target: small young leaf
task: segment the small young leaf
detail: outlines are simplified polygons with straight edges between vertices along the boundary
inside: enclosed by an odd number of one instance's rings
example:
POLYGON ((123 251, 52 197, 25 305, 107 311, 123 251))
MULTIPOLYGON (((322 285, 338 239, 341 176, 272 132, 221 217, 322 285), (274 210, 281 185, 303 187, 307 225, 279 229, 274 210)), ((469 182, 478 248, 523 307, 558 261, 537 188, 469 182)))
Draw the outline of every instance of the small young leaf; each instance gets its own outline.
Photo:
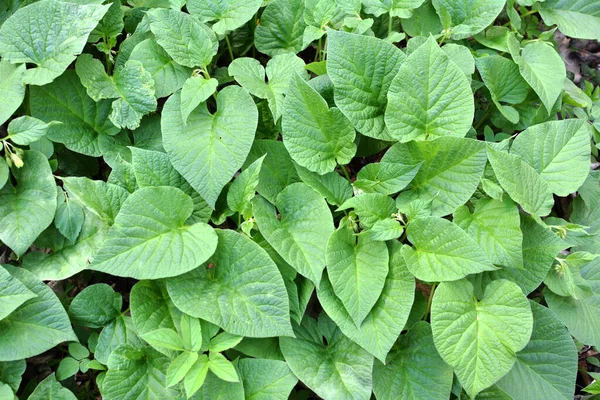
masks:
POLYGON ((76 396, 69 390, 63 387, 57 380, 54 373, 43 380, 35 389, 31 394, 28 399, 33 400, 77 400, 76 396))
POLYGON ((238 382, 239 378, 236 370, 232 363, 228 360, 220 353, 210 352, 209 357, 208 368, 217 376, 221 379, 230 382, 238 382))
POLYGON ((197 360, 187 373, 185 377, 184 383, 184 387, 188 398, 192 397, 203 385, 209 369, 208 362, 209 364, 208 356, 202 353, 197 360))
POLYGON ((216 21, 211 27, 217 35, 225 35, 229 31, 233 31, 246 23, 256 14, 262 3, 262 0, 228 0, 224 1, 206 0, 188 0, 185 6, 192 16, 194 16, 204 23, 216 21))
POLYGON ((154 347, 165 348, 179 351, 183 351, 185 346, 181 337, 177 332, 172 329, 165 328, 161 328, 149 332, 142 335, 142 338, 154 347))
POLYGON ((11 120, 8 126, 8 136, 4 139, 9 139, 16 144, 21 145, 29 145, 38 140, 45 135, 50 127, 51 126, 56 123, 53 122, 47 123, 32 117, 27 116, 24 116, 11 120))
POLYGON ((173 386, 180 382, 186 375, 190 370, 198 359, 199 355, 197 352, 185 351, 172 361, 167 370, 166 379, 166 386, 169 387, 173 386))
POLYGON ((84 223, 84 212, 82 207, 79 203, 72 201, 60 203, 57 208, 54 223, 56 227, 62 235, 70 241, 75 242, 81 231, 84 223))
POLYGON ((79 370, 79 361, 78 361, 71 357, 66 357, 61 360, 56 371, 56 378, 58 381, 62 381, 75 375, 79 370))
POLYGON ((84 346, 76 342, 72 342, 74 343, 69 343, 68 350, 69 350, 69 354, 75 359, 79 361, 89 356, 90 353, 88 349, 84 346))
POLYGON ((295 54, 303 50, 303 36, 305 27, 304 14, 305 9, 303 0, 275 0, 268 5, 262 13, 260 23, 256 28, 254 38, 254 44, 257 50, 272 57, 281 54, 291 52, 295 54))
POLYGON ((234 212, 243 213, 247 208, 251 207, 251 202, 255 195, 256 186, 258 185, 260 172, 265 155, 263 156, 248 166, 235 180, 229 188, 227 195, 227 203, 229 208, 234 212))
POLYGON ((215 78, 206 79, 200 76, 191 76, 184 83, 181 92, 181 112, 184 123, 186 125, 189 116, 198 106, 209 98, 217 89, 219 83, 215 78))
POLYGON ((243 337, 231 334, 226 332, 223 332, 211 339, 208 350, 211 352, 219 353, 234 347, 243 339, 243 337))
POLYGON ((449 28, 453 39, 464 39, 481 31, 488 26, 493 23, 502 10, 506 2, 505 0, 474 0, 468 4, 463 2, 456 2, 449 0, 433 0, 432 2, 437 11, 441 15, 446 14, 449 21, 449 28))

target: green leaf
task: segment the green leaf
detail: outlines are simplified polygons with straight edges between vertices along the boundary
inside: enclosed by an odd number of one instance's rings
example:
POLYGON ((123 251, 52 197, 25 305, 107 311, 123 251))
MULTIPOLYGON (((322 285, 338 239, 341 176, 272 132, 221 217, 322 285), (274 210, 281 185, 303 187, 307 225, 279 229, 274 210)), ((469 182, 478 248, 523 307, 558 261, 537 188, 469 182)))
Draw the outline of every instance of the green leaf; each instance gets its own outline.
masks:
POLYGON ((544 281, 549 290, 558 295, 567 297, 571 296, 576 299, 590 296, 592 292, 591 286, 587 281, 583 279, 580 273, 580 267, 593 260, 597 255, 584 252, 572 252, 565 259, 557 258, 555 263, 548 273, 544 281))
POLYGON ((395 219, 385 219, 383 220, 379 220, 368 230, 362 232, 367 236, 374 240, 379 241, 384 241, 397 239, 403 234, 404 230, 403 226, 395 219))
POLYGON ((473 398, 480 392, 493 384, 509 372, 516 360, 516 352, 524 348, 529 341, 532 332, 533 318, 529 303, 517 285, 507 280, 497 280, 489 283, 481 300, 474 297, 472 284, 465 280, 454 282, 443 282, 438 286, 433 299, 431 311, 432 328, 434 343, 444 361, 454 367, 454 371, 467 393, 473 398), (489 362, 491 354, 495 362, 489 362))
POLYGON ((318 298, 323 308, 346 336, 383 362, 393 345, 404 328, 414 300, 415 280, 408 270, 400 251, 401 246, 395 242, 389 245, 390 258, 389 269, 382 292, 372 309, 360 326, 356 325, 345 309, 340 299, 336 297, 329 279, 323 278, 317 292, 318 298))
POLYGON ((141 347, 144 343, 136 334, 131 318, 120 315, 106 326, 101 332, 99 336, 94 354, 94 358, 101 363, 106 365, 109 361, 110 356, 121 344, 128 344, 141 347))
POLYGON ((187 374, 198 359, 199 354, 196 352, 185 351, 172 361, 169 366, 167 370, 166 379, 166 386, 169 387, 173 386, 180 382, 187 374))
POLYGON ((433 0, 432 2, 439 15, 447 14, 450 21, 450 30, 453 39, 464 39, 477 33, 493 23, 504 7, 506 0, 475 0, 467 3, 448 0, 433 0))
POLYGON ((54 292, 34 275, 24 269, 7 266, 3 267, 16 279, 20 281, 29 291, 33 292, 37 296, 28 300, 6 317, 0 321, 0 361, 8 361, 24 359, 40 354, 64 341, 77 341, 66 312, 54 292))
POLYGON ((295 54, 304 49, 303 40, 304 30, 306 26, 304 19, 304 0, 275 0, 266 7, 261 16, 260 23, 256 28, 254 36, 254 45, 258 51, 272 57, 281 54, 290 52, 295 54))
POLYGON ((388 163, 416 164, 423 161, 422 166, 409 186, 409 190, 401 193, 397 198, 397 205, 399 200, 408 200, 408 202, 418 199, 424 201, 431 201, 431 213, 436 216, 441 216, 450 214, 458 207, 466 203, 471 197, 477 188, 483 174, 486 162, 485 147, 481 141, 470 139, 451 137, 443 137, 432 141, 401 143, 396 144, 389 149, 381 161, 388 163))
POLYGON ((58 367, 56 371, 57 379, 60 381, 66 380, 76 374, 79 370, 79 361, 78 361, 71 357, 64 357, 60 362, 58 367))
POLYGON ((0 158, 0 189, 2 189, 8 180, 8 179, 10 175, 10 169, 4 158, 0 158))
POLYGON ((220 192, 242 165, 250 150, 258 121, 258 111, 250 95, 242 88, 235 86, 228 86, 217 95, 217 111, 214 115, 209 112, 206 103, 203 103, 190 114, 186 125, 184 124, 181 112, 181 97, 176 93, 170 97, 163 110, 161 126, 164 146, 173 165, 193 187, 198 191, 211 207, 214 207, 220 192))
POLYGON ((265 155, 264 155, 252 163, 237 177, 230 187, 227 194, 227 203, 229 208, 234 212, 243 213, 247 208, 251 208, 251 202, 255 195, 256 187, 259 182, 259 175, 265 155))
POLYGON ((78 202, 66 201, 59 204, 57 208, 54 222, 56 227, 63 236, 72 242, 76 241, 83 227, 85 215, 82 207, 78 202))
POLYGON ((398 73, 390 85, 388 95, 388 106, 385 112, 385 121, 390 135, 394 138, 404 142, 414 139, 433 138, 441 136, 451 136, 464 137, 470 129, 474 114, 474 105, 473 94, 469 83, 465 75, 455 63, 451 62, 445 52, 441 50, 434 39, 430 37, 427 41, 411 54, 400 67, 398 73), (424 69, 423 72, 415 76, 414 71, 424 69))
POLYGON ((201 387, 203 385, 209 370, 208 365, 208 356, 204 354, 201 354, 198 359, 191 368, 185 377, 184 383, 184 387, 188 398, 195 394, 201 387))
POLYGON ((168 280, 167 285, 170 297, 179 309, 188 314, 216 324, 232 334, 253 337, 267 337, 291 334, 288 299, 284 284, 278 269, 266 252, 246 236, 231 230, 217 230, 219 240, 215 253, 208 262, 187 274, 168 280), (215 300, 219 304, 215 308, 215 300))
POLYGON ((198 222, 207 222, 209 221, 212 210, 206 202, 175 169, 171 164, 168 155, 162 152, 141 149, 134 147, 130 148, 132 155, 132 163, 137 183, 141 187, 170 186, 180 189, 193 200, 193 212, 185 222, 191 224, 198 222))
POLYGON ((79 202, 88 210, 94 214, 107 224, 112 225, 123 204, 130 194, 124 189, 118 186, 102 181, 96 181, 81 177, 66 177, 62 179, 64 188, 67 190, 70 199, 74 199, 79 202))
POLYGON ((239 382, 239 378, 236 370, 232 363, 228 360, 220 353, 211 352, 209 355, 209 360, 208 364, 209 370, 222 380, 229 382, 239 382))
POLYGON ((14 168, 12 172, 17 183, 15 187, 7 183, 0 191, 0 240, 9 247, 19 256, 23 255, 42 231, 52 223, 56 208, 56 189, 49 163, 44 155, 34 150, 24 152, 23 159, 24 166, 20 168, 14 168))
POLYGON ((516 354, 517 359, 510 372, 495 384, 515 400, 525 400, 538 397, 557 399, 573 399, 577 373, 577 350, 572 339, 562 323, 551 311, 532 301, 530 303, 534 318, 531 339, 525 348, 516 354))
POLYGON ((519 156, 502 151, 495 150, 488 145, 487 152, 488 158, 498 180, 502 187, 514 201, 520 205, 526 212, 540 216, 545 216, 549 214, 554 203, 552 195, 546 182, 538 173, 535 169, 528 164, 519 156))
POLYGON ((42 137, 45 136, 48 130, 53 123, 47 123, 35 118, 27 116, 22 116, 12 120, 8 125, 8 136, 4 139, 9 139, 16 144, 24 146, 36 141, 42 137))
POLYGON ((46 122, 57 121, 62 123, 50 127, 46 137, 54 142, 63 143, 69 149, 90 156, 97 157, 102 155, 98 142, 99 135, 113 135, 118 133, 119 129, 115 127, 109 119, 109 115, 111 111, 111 101, 107 100, 96 102, 89 97, 77 76, 74 70, 68 70, 50 84, 41 87, 35 86, 30 87, 30 98, 31 116, 42 120, 46 122))
POLYGON ((14 65, 3 59, 0 63, 0 123, 4 123, 16 111, 23 101, 25 94, 25 84, 21 82, 21 77, 25 69, 25 64, 18 65, 14 65))
POLYGON ((201 400, 211 400, 215 399, 232 400, 245 400, 244 388, 241 382, 228 382, 218 378, 213 372, 208 372, 202 386, 194 397, 194 399, 201 400))
POLYGON ((386 244, 382 242, 376 241, 367 236, 361 236, 355 237, 352 229, 346 226, 342 226, 330 236, 327 247, 326 261, 329 280, 336 295, 341 301, 356 325, 360 326, 377 301, 383 289, 388 271, 389 257, 386 244))
POLYGON ((259 61, 253 58, 242 57, 232 61, 228 68, 229 74, 243 87, 254 96, 266 100, 276 123, 282 115, 285 96, 287 94, 291 79, 297 75, 301 76, 305 80, 307 77, 304 62, 302 59, 291 53, 287 53, 277 55, 270 59, 267 64, 266 68, 261 65, 259 61), (265 82, 265 73, 268 80, 268 82, 265 82))
POLYGON ((48 0, 42 0, 20 9, 11 16, 0 28, 0 53, 3 59, 13 63, 34 63, 36 67, 24 71, 21 79, 24 83, 41 86, 49 83, 62 74, 82 51, 89 35, 108 9, 109 5, 85 4, 78 4, 48 0))
POLYGON ((17 392, 22 380, 22 376, 26 369, 26 362, 23 358, 23 360, 14 361, 10 362, 0 362, 0 381, 8 385, 12 390, 12 392, 17 392))
POLYGON ((378 400, 386 400, 418 398, 425 398, 433 400, 445 400, 449 398, 452 385, 453 371, 451 367, 445 363, 439 355, 434 345, 431 328, 427 322, 419 321, 411 328, 407 334, 401 335, 388 356, 385 365, 379 361, 375 362, 373 373, 373 390, 378 400), (431 367, 435 365, 435 373, 431 373, 431 367))
POLYGON ((290 87, 283 106, 282 133, 283 141, 292 159, 302 166, 321 175, 333 171, 336 166, 348 164, 352 159, 356 151, 356 145, 354 144, 355 132, 351 122, 335 107, 330 109, 324 99, 300 77, 296 75, 290 80, 290 87))
POLYGON ((85 358, 89 357, 90 353, 87 347, 81 344, 76 342, 71 342, 73 343, 69 343, 68 348, 69 354, 75 359, 79 361, 83 360, 85 358))
POLYGON ((160 46, 164 48, 174 61, 181 65, 192 68, 197 67, 206 67, 210 62, 214 54, 212 46, 212 40, 204 25, 195 18, 186 13, 175 10, 159 9, 154 9, 146 13, 149 20, 151 30, 160 46), (189 39, 194 37, 194 41, 189 39))
POLYGON ((475 207, 472 214, 466 206, 459 207, 454 213, 453 222, 475 239, 490 261, 496 265, 515 268, 523 268, 522 246, 523 236, 520 227, 519 209, 509 198, 502 201, 490 199, 482 199, 475 203, 475 207))
MULTIPOLYGON (((88 38, 88 43, 96 43, 102 38, 114 38, 120 35, 124 28, 124 11, 121 2, 118 0, 113 0, 108 10, 104 16, 92 31, 88 38)), ((95 1, 100 4, 104 2, 101 1, 95 1)), ((91 3, 91 1, 87 1, 87 3, 91 3)))
POLYGON ((216 247, 217 237, 212 227, 202 222, 186 226, 185 222, 192 213, 193 203, 190 197, 178 189, 170 187, 146 187, 137 190, 125 201, 106 240, 89 268, 119 276, 133 277, 137 279, 155 279, 180 275, 198 266, 212 255, 216 247))
POLYGON ((57 380, 54 373, 43 380, 35 389, 28 398, 30 400, 77 400, 76 396, 69 390, 63 387, 57 380))
POLYGON ((353 193, 352 187, 347 180, 336 172, 332 172, 322 175, 310 171, 296 164, 296 171, 301 180, 326 199, 329 204, 340 206, 347 200, 352 197, 353 193))
POLYGON ((388 103, 387 92, 393 79, 406 58, 403 52, 392 44, 383 40, 371 37, 330 30, 328 34, 327 69, 329 76, 334 84, 335 103, 358 131, 364 135, 378 139, 387 140, 392 138, 386 128, 384 121, 384 113, 388 103))
POLYGON ((112 111, 108 119, 118 128, 138 129, 142 117, 151 112, 155 111, 157 104, 155 96, 155 88, 151 73, 145 70, 141 62, 131 60, 126 62, 122 68, 117 68, 113 77, 109 77, 105 72, 101 62, 87 53, 79 57, 76 63, 76 71, 89 96, 96 101, 104 99, 117 99, 112 102, 112 111))
MULTIPOLYGON (((318 395, 323 398, 348 399, 362 399, 367 400, 371 397, 373 357, 364 350, 344 336, 337 327, 327 336, 327 345, 324 346, 320 332, 316 337, 309 332, 316 330, 316 322, 306 315, 301 326, 295 329, 296 338, 280 337, 280 343, 281 349, 290 368, 301 381, 318 395)), ((328 319, 326 315, 321 314, 320 319, 328 319)))
POLYGON ((579 1, 577 0, 548 0, 541 3, 540 12, 545 24, 549 26, 556 24, 561 32, 570 37, 585 39, 600 40, 600 5, 594 1, 588 0, 579 1))
POLYGON ((231 334, 227 332, 223 332, 210 340, 208 351, 213 352, 222 352, 231 348, 235 347, 243 338, 243 337, 231 334))
POLYGON ((411 182, 418 172, 422 164, 421 162, 415 165, 407 164, 403 164, 402 161, 399 163, 384 162, 367 164, 358 172, 357 177, 353 185, 357 189, 361 190, 368 193, 380 193, 386 195, 390 195, 398 192, 405 188, 411 182))
POLYGON ((477 242, 457 225, 445 219, 436 217, 425 217, 413 220, 407 227, 407 238, 413 244, 414 248, 406 245, 402 249, 402 254, 410 271, 417 279, 429 282, 452 281, 460 279, 470 274, 498 269, 490 263, 488 258, 477 242))
POLYGON ((30 290, 17 279, 10 275, 8 271, 1 266, 0 267, 0 321, 11 314, 15 310, 28 300, 36 297, 37 295, 30 290))
POLYGON ((216 21, 211 27, 217 35, 225 35, 228 31, 232 31, 240 27, 250 20, 257 12, 262 4, 262 0, 228 0, 224 1, 210 0, 187 0, 186 7, 190 14, 194 16, 204 23, 216 21))
POLYGON ((277 197, 276 205, 279 213, 278 218, 275 207, 259 196, 253 202, 254 215, 259 229, 269 243, 294 269, 317 285, 321 279, 321 275, 326 263, 326 250, 327 242, 334 229, 332 215, 324 199, 306 185, 302 183, 295 183, 285 188, 277 197))
POLYGON ((528 43, 520 52, 520 45, 516 38, 511 35, 508 39, 509 48, 512 58, 519 67, 519 72, 540 98, 546 109, 550 114, 554 104, 562 92, 563 84, 566 77, 566 71, 564 63, 556 50, 546 43, 539 41, 528 43))
POLYGON ((245 398, 248 400, 287 400, 290 393, 298 381, 286 363, 282 361, 263 359, 245 358, 238 361, 238 370, 243 382, 245 398))
POLYGON ((154 40, 150 39, 146 39, 137 45, 131 53, 129 60, 137 61, 143 64, 143 69, 149 73, 154 81, 155 92, 156 98, 162 98, 170 95, 183 87, 186 80, 190 77, 192 73, 191 69, 178 64, 172 60, 166 51, 154 40))
POLYGON ((103 327, 119 316, 122 308, 122 298, 120 294, 115 292, 109 285, 103 283, 88 286, 83 290, 74 298, 69 307, 69 314, 73 323, 82 326, 93 328, 103 327))
POLYGON ((372 228, 377 221, 384 220, 389 218, 398 211, 392 198, 378 193, 365 193, 360 195, 350 198, 341 205, 338 210, 345 210, 349 208, 354 208, 355 213, 358 215, 361 228, 366 229, 372 228))
POLYGON ((424 0, 361 0, 366 13, 372 14, 376 16, 380 16, 383 14, 390 14, 390 16, 404 18, 410 18, 413 14, 413 10, 421 6, 424 0))
POLYGON ((219 82, 215 78, 206 79, 199 75, 189 77, 184 83, 181 92, 181 113, 184 124, 186 124, 189 116, 198 106, 209 98, 216 90, 219 82))
POLYGON ((532 126, 519 134, 511 147, 511 153, 521 156, 523 160, 533 167, 547 183, 550 190, 559 196, 563 197, 577 191, 584 182, 588 175, 590 158, 590 133, 588 124, 584 120, 570 119, 572 120, 552 121, 532 126))

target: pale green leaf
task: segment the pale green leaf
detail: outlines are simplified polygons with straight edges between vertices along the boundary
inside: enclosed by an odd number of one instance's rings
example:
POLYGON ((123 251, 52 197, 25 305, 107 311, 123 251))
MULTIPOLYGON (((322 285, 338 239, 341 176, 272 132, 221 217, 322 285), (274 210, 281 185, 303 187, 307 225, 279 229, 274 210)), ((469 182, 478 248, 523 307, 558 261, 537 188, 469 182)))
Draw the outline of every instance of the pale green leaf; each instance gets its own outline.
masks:
POLYGON ((328 36, 327 68, 328 74, 334 84, 335 103, 359 132, 367 136, 384 140, 392 138, 386 128, 384 121, 384 114, 388 101, 387 93, 393 78, 397 75, 399 69, 406 57, 402 51, 392 44, 383 40, 371 37, 330 30, 328 36))
POLYGON ((538 172, 543 180, 547 182, 549 189, 554 193, 562 197, 567 196, 571 193, 576 192, 586 179, 589 171, 590 157, 590 132, 588 124, 584 120, 570 119, 571 120, 552 121, 532 126, 520 133, 514 141, 510 151, 520 156, 538 172))
POLYGON ((223 400, 245 400, 244 388, 241 382, 228 382, 219 378, 213 373, 209 371, 206 375, 205 379, 194 398, 196 400, 212 400, 216 399, 223 400))
POLYGON ((166 379, 166 386, 169 387, 173 386, 180 382, 190 370, 197 360, 198 360, 199 354, 196 352, 185 351, 175 358, 170 364, 167 370, 166 379))
POLYGON ((130 194, 124 189, 118 186, 101 181, 96 181, 81 177, 66 177, 62 179, 64 187, 69 194, 69 198, 77 200, 88 210, 94 214, 107 224, 112 225, 123 204, 130 194))
POLYGON ((78 361, 72 357, 64 357, 60 362, 56 371, 57 380, 62 381, 71 377, 76 374, 79 370, 79 361, 78 361))
MULTIPOLYGON (((120 36, 124 28, 124 8, 119 0, 113 0, 111 6, 103 17, 90 34, 88 38, 88 43, 96 43, 102 38, 108 38, 120 36)), ((94 2, 101 5, 104 1, 99 0, 94 2)), ((91 1, 87 1, 88 4, 93 2, 91 1)))
POLYGON ((54 222, 56 227, 63 236, 71 242, 75 242, 77 239, 83 227, 85 215, 82 206, 76 202, 66 201, 59 204, 57 208, 54 222))
POLYGON ((453 39, 464 39, 477 33, 493 23, 504 7, 506 0, 474 0, 467 2, 458 2, 450 0, 433 0, 432 2, 439 15, 447 14, 450 22, 450 30, 453 39))
POLYGON ((229 382, 238 382, 239 378, 236 370, 232 363, 221 354, 212 352, 209 355, 209 360, 208 364, 209 370, 222 380, 229 382))
POLYGON ((360 226, 364 229, 370 229, 378 221, 390 218, 397 210, 394 202, 391 197, 377 193, 364 193, 349 199, 342 204, 339 208, 339 210, 346 210, 352 207, 359 218, 360 226))
POLYGON ((285 188, 279 195, 276 202, 279 215, 278 218, 275 207, 262 198, 258 197, 253 201, 253 207, 256 220, 259 229, 269 243, 293 268, 316 284, 320 281, 321 275, 326 263, 326 250, 327 242, 334 229, 332 216, 327 204, 323 198, 303 183, 295 183, 285 188))
POLYGON ((231 334, 227 332, 222 332, 210 340, 209 346, 208 350, 212 352, 222 352, 236 346, 243 338, 243 337, 231 334))
POLYGON ((397 219, 389 219, 379 220, 373 224, 371 228, 367 230, 362 232, 364 235, 369 236, 372 240, 383 241, 397 239, 403 234, 404 230, 403 226, 399 222, 397 219))
POLYGON ((257 50, 272 57, 281 54, 290 52, 295 54, 303 50, 303 38, 304 30, 306 25, 304 19, 304 0, 275 0, 266 7, 261 15, 260 23, 256 28, 254 38, 254 44, 257 50))
POLYGON ((357 189, 361 190, 368 193, 380 193, 386 195, 390 195, 398 192, 405 188, 411 182, 418 172, 422 164, 421 162, 415 165, 405 164, 400 159, 400 162, 384 162, 367 164, 359 171, 353 185, 357 189))
POLYGON ((177 307, 188 314, 216 324, 232 334, 253 337, 266 337, 291 334, 288 299, 284 284, 279 271, 266 252, 246 236, 231 230, 217 230, 219 240, 215 254, 206 263, 190 272, 167 281, 167 286, 170 296, 177 307))
POLYGON ((11 275, 0 265, 0 321, 12 313, 16 309, 28 300, 36 297, 37 295, 30 290, 16 278, 11 275))
POLYGON ((413 11, 423 4, 424 0, 362 0, 365 12, 377 16, 384 14, 390 14, 390 16, 405 18, 409 18, 413 15, 413 11))
POLYGON ((23 158, 24 166, 20 168, 13 168, 12 172, 17 183, 15 187, 7 183, 0 191, 0 240, 14 251, 17 256, 23 255, 42 231, 52 223, 56 208, 56 189, 50 166, 44 155, 34 150, 25 151, 23 158))
POLYGON ((28 400, 77 400, 76 396, 68 389, 64 387, 58 382, 54 373, 43 380, 35 389, 28 398, 28 400))
POLYGON ((388 97, 388 106, 385 112, 385 122, 390 135, 394 138, 404 142, 414 139, 433 138, 441 136, 451 136, 464 137, 471 127, 474 113, 474 105, 473 94, 469 83, 465 75, 455 63, 451 62, 445 52, 441 51, 434 38, 430 37, 427 41, 411 54, 402 65, 389 88, 388 97), (414 70, 422 70, 420 74, 414 75, 414 70))
POLYGON ((115 292, 109 285, 101 283, 88 286, 84 289, 74 298, 69 307, 69 314, 73 323, 82 326, 93 328, 103 327, 119 316, 122 308, 122 298, 120 294, 115 292))
POLYGON ((296 164, 296 170, 301 180, 325 198, 329 204, 340 206, 353 195, 352 187, 349 182, 335 171, 322 175, 310 171, 296 164))
POLYGON ((26 362, 23 358, 22 360, 7 362, 0 362, 0 382, 7 384, 15 394, 18 390, 22 380, 22 376, 26 369, 26 362))
POLYGON ((408 399, 425 398, 433 400, 447 400, 450 396, 453 373, 452 367, 446 364, 439 355, 434 345, 431 328, 427 322, 419 321, 411 328, 407 334, 401 335, 388 356, 385 365, 379 361, 375 362, 373 374, 373 390, 377 399, 382 400, 408 399), (430 369, 435 365, 435 373, 430 369))
POLYGON ((192 111, 209 98, 216 90, 219 82, 215 78, 206 79, 199 75, 189 77, 184 83, 181 92, 181 111, 183 122, 187 124, 187 120, 192 111))
POLYGON ((516 354, 517 359, 510 372, 495 384, 515 400, 527 400, 532 398, 563 399, 573 399, 577 374, 577 351, 573 340, 561 322, 551 311, 532 301, 530 303, 534 318, 531 339, 525 348, 516 354))
POLYGON ((455 210, 453 222, 475 239, 488 258, 493 264, 506 267, 523 268, 522 244, 523 236, 520 227, 519 209, 509 198, 502 201, 490 199, 482 199, 477 202, 472 214, 465 205, 455 210))
POLYGON ((24 359, 38 355, 65 341, 77 341, 66 312, 54 292, 34 275, 24 269, 7 266, 3 267, 16 279, 20 281, 27 289, 37 296, 29 299, 5 318, 0 321, 0 361, 8 361, 24 359))
POLYGON ((16 111, 23 101, 25 93, 25 84, 21 82, 21 77, 25 69, 25 64, 18 65, 14 65, 3 59, 0 63, 0 123, 3 123, 16 111))
POLYGON ((342 226, 332 234, 328 241, 326 259, 328 276, 334 291, 357 326, 360 326, 377 301, 383 289, 388 271, 388 265, 389 257, 386 244, 372 239, 368 236, 354 236, 352 229, 346 226, 342 226))
POLYGON ((443 282, 438 286, 433 299, 431 311, 432 329, 435 346, 444 360, 452 366, 466 392, 473 398, 480 392, 493 384, 510 371, 517 358, 515 353, 525 347, 529 341, 532 332, 533 318, 529 302, 516 284, 505 280, 495 280, 488 285, 482 298, 477 299, 473 292, 473 286, 465 280, 454 282, 443 282))
POLYGON ((402 19, 401 22, 403 31, 408 35, 412 37, 421 36, 426 37, 430 35, 430 34, 437 35, 443 30, 442 25, 439 16, 438 16, 434 7, 429 1, 426 1, 417 9, 409 19, 402 19))
POLYGON ((246 358, 238 360, 238 370, 242 379, 244 389, 245 399, 250 400, 287 400, 290 393, 298 381, 286 363, 282 361, 263 359, 246 358))
POLYGON ((8 180, 8 179, 10 175, 10 169, 4 158, 0 158, 0 189, 2 189, 8 180))
POLYGON ((211 28, 219 35, 225 35, 228 31, 232 31, 240 27, 250 20, 257 12, 262 3, 262 0, 201 0, 187 0, 186 7, 190 14, 194 16, 204 23, 216 21, 211 28))
POLYGON ((355 133, 354 128, 348 119, 335 107, 330 109, 324 99, 300 77, 296 75, 290 80, 290 87, 283 106, 282 131, 283 142, 292 159, 302 166, 321 175, 333 171, 336 165, 345 165, 351 161, 356 151, 356 147, 354 143, 355 133))
POLYGON ((502 187, 514 201, 520 205, 526 212, 540 216, 545 216, 549 214, 554 203, 553 197, 546 182, 538 173, 535 169, 525 162, 520 156, 497 150, 488 145, 487 152, 488 158, 498 180, 502 187))
POLYGON ((62 74, 82 50, 87 41, 88 36, 109 8, 109 5, 87 4, 79 4, 50 0, 41 0, 18 10, 0 27, 0 53, 3 59, 15 63, 29 63, 37 66, 23 72, 22 82, 34 85, 46 85, 62 74))
POLYGON ((253 141, 258 119, 258 111, 250 95, 242 88, 235 86, 228 86, 217 95, 217 112, 211 115, 205 102, 199 105, 190 115, 185 126, 181 111, 181 99, 178 93, 171 96, 164 107, 161 124, 164 146, 173 165, 213 208, 222 189, 231 179, 237 170, 241 167, 249 152, 253 141))
POLYGON ((210 62, 214 54, 212 44, 212 40, 202 23, 195 18, 186 13, 174 10, 160 9, 153 9, 146 14, 149 19, 150 28, 160 46, 164 48, 174 61, 181 65, 192 68, 197 67, 206 67, 210 62), (194 41, 189 39, 194 37, 194 41))
POLYGON ((428 282, 453 281, 475 273, 498 269, 490 263, 489 259, 476 241, 457 225, 445 219, 436 217, 427 217, 413 220, 407 227, 407 238, 414 247, 403 245, 402 254, 409 269, 418 279, 428 282))
POLYGON ((131 319, 132 318, 120 315, 101 330, 94 353, 94 358, 101 363, 105 365, 108 363, 110 355, 122 344, 128 344, 140 347, 145 344, 137 335, 131 319))
POLYGON ((251 202, 255 195, 256 186, 258 185, 260 172, 265 155, 264 155, 252 163, 237 177, 230 187, 227 194, 227 203, 229 208, 234 212, 243 213, 245 209, 251 207, 251 202))
POLYGON ((193 203, 190 197, 178 189, 170 187, 145 187, 137 190, 125 201, 106 240, 89 268, 115 275, 133 277, 137 279, 154 279, 180 275, 198 266, 212 255, 216 247, 217 237, 212 227, 202 222, 186 226, 185 222, 193 212, 193 203))
POLYGON ((570 37, 585 39, 600 40, 600 4, 593 0, 547 0, 541 4, 540 12, 545 24, 550 26, 556 24, 561 32, 570 37))
POLYGON ((190 397, 196 393, 204 383, 206 377, 209 370, 208 365, 208 356, 202 353, 186 375, 184 382, 184 386, 187 396, 190 397))

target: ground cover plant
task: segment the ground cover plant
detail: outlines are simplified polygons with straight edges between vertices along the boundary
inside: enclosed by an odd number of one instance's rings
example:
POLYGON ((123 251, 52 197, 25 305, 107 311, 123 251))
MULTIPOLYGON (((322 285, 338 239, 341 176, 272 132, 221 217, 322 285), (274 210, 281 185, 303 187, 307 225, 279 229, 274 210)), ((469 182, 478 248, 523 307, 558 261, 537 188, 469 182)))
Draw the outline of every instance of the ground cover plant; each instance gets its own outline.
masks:
POLYGON ((600 137, 600 91, 587 76, 568 74, 554 37, 600 40, 600 3, 594 0, 271 0, 2 0, 0 4, 0 372, 0 399, 328 399, 562 399, 598 394, 600 330, 600 165, 597 160, 600 137))

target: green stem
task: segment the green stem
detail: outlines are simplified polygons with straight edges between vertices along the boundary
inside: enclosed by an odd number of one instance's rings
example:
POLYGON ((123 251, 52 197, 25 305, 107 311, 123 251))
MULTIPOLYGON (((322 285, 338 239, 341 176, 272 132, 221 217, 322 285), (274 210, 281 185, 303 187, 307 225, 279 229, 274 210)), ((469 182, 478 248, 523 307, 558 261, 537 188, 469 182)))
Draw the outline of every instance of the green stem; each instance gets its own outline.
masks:
POLYGON ((353 183, 351 181, 351 179, 349 175, 348 172, 345 167, 346 166, 342 166, 338 164, 342 170, 346 178, 349 183, 353 183))
POLYGON ((432 301, 436 287, 437 287, 438 283, 434 282, 431 287, 426 312, 424 317, 423 320, 427 320, 431 310, 432 301))
POLYGON ((477 123, 474 128, 476 132, 477 131, 481 128, 481 127, 487 120, 490 116, 493 110, 493 108, 492 104, 489 104, 484 115, 477 123))
MULTIPOLYGON (((534 14, 538 12, 537 10, 529 10, 529 11, 525 13, 520 15, 521 18, 524 18, 534 14)), ((511 21, 509 21, 502 25, 504 27, 508 27, 511 23, 511 21)))
POLYGON ((318 43, 317 51, 315 55, 314 62, 316 62, 320 60, 320 57, 322 49, 322 38, 323 37, 319 38, 318 43))
POLYGON ((241 222, 241 215, 238 211, 237 220, 237 229, 240 230, 241 222))
POLYGON ((391 14, 389 15, 388 24, 388 37, 390 36, 392 32, 393 22, 393 18, 391 14))
POLYGON ((229 54, 231 61, 235 60, 234 59, 234 57, 231 44, 229 39, 228 35, 225 35, 225 38, 229 54))

